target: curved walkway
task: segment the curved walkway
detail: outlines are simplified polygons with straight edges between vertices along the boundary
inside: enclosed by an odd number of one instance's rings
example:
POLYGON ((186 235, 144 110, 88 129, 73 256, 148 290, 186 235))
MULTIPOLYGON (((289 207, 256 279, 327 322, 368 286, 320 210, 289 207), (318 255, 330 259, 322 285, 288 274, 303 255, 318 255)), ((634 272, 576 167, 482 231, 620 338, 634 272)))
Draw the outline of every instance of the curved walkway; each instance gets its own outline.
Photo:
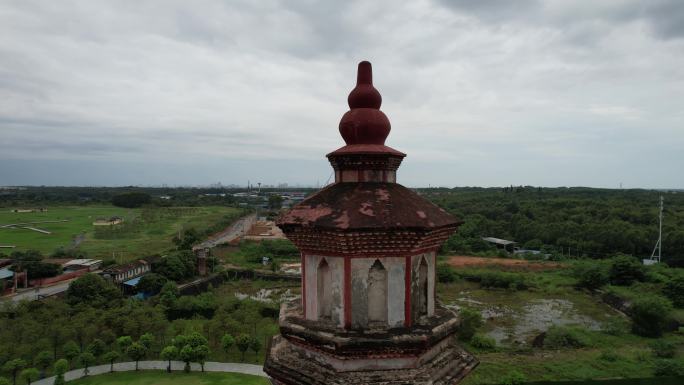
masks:
MULTIPOLYGON (((238 373, 264 377, 269 377, 263 370, 262 366, 258 365, 238 363, 205 362, 205 372, 215 372, 238 373)), ((168 361, 140 361, 138 365, 139 370, 167 370, 168 361)), ((114 372, 135 371, 135 362, 120 362, 113 365, 114 372)), ((93 366, 89 368, 89 376, 110 373, 110 364, 103 365, 93 366)), ((85 377, 84 369, 77 369, 65 373, 65 380, 70 381, 85 377)), ((55 377, 53 376, 37 381, 31 383, 34 385, 53 385, 55 377)), ((185 363, 181 361, 171 361, 172 370, 177 371, 183 371, 185 363)), ((192 372, 197 372, 201 371, 201 365, 192 362, 191 367, 192 372)))

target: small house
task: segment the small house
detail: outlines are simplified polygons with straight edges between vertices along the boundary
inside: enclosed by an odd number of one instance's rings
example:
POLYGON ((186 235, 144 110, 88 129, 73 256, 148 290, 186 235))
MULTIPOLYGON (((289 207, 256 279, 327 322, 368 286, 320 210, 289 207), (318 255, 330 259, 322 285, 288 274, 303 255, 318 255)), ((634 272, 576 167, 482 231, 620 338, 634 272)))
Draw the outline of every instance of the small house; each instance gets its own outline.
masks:
POLYGON ((77 271, 81 270, 86 269, 90 272, 97 270, 102 266, 102 260, 90 259, 74 259, 67 262, 62 265, 64 268, 65 272, 77 271))
POLYGON ((105 269, 101 274, 106 278, 110 279, 116 283, 121 283, 143 275, 151 270, 151 265, 148 261, 142 260, 138 260, 127 264, 113 266, 105 269))
POLYGON ((113 216, 108 218, 102 217, 98 217, 93 223, 94 226, 111 226, 121 224, 124 222, 124 218, 119 216, 113 216))
POLYGON ((495 245, 497 248, 502 249, 506 251, 511 253, 515 251, 515 248, 516 242, 492 237, 483 237, 482 240, 488 243, 495 245))

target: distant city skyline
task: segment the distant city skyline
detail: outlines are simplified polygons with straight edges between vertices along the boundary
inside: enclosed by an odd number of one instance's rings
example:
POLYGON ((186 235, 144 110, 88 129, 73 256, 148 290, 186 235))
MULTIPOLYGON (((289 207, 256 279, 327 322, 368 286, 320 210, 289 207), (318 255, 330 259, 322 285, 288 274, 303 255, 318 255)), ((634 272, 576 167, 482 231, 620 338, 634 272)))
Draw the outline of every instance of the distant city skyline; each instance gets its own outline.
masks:
POLYGON ((200 7, 193 3, 160 0, 124 3, 104 1, 6 2, 0 5, 0 185, 87 185, 110 186, 141 185, 207 185, 215 183, 246 185, 247 180, 307 186, 325 185, 332 171, 324 155, 344 145, 336 126, 347 109, 346 96, 354 85, 357 62, 367 59, 373 63, 375 85, 383 96, 383 109, 393 125, 387 144, 408 154, 399 172, 397 181, 408 186, 580 186, 610 188, 684 188, 681 168, 684 164, 684 7, 678 0, 557 2, 549 0, 504 1, 424 0, 402 4, 383 0, 371 2, 234 2, 206 1, 200 7))

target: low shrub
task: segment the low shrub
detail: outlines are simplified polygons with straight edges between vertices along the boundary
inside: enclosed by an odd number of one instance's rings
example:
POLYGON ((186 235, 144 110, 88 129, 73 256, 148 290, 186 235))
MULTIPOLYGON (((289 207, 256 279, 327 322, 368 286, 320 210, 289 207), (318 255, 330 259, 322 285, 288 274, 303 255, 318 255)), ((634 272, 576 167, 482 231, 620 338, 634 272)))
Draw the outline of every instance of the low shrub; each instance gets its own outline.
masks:
POLYGON ((632 330, 635 334, 648 337, 658 337, 662 335, 672 308, 671 303, 665 298, 657 296, 645 296, 634 300, 630 309, 630 315, 633 321, 632 330))
POLYGON ((670 359, 662 359, 656 361, 654 365, 654 375, 659 377, 668 376, 677 376, 684 375, 684 366, 680 363, 674 360, 670 359))
POLYGON ((650 344, 651 351, 656 357, 663 358, 674 358, 676 350, 676 346, 672 343, 663 339, 659 339, 650 344))
POLYGON ((489 271, 479 273, 480 283, 481 286, 487 288, 500 288, 518 290, 525 289, 527 286, 525 278, 522 274, 503 272, 489 271))
POLYGON ((573 277, 577 279, 576 287, 585 288, 591 290, 596 290, 609 283, 609 276, 607 268, 603 264, 596 262, 591 262, 589 263, 581 263, 574 266, 572 273, 573 277))
POLYGON ((479 283, 482 287, 489 288, 502 288, 506 289, 511 288, 515 289, 518 288, 517 282, 523 283, 519 288, 525 288, 526 286, 525 278, 522 274, 498 271, 494 270, 472 269, 458 270, 456 274, 466 280, 479 283))
POLYGON ((527 379, 524 374, 516 370, 509 372, 506 376, 502 377, 499 383, 501 385, 521 385, 527 382, 527 379))
POLYGON ((609 272, 610 280, 610 284, 621 286, 628 286, 635 282, 645 280, 645 273, 643 265, 634 257, 626 255, 619 255, 611 259, 611 264, 609 272))
POLYGON ((663 289, 663 294, 669 299, 670 299, 675 307, 682 308, 684 307, 684 276, 677 276, 668 281, 665 285, 663 289))
POLYGON ((617 361, 621 358, 618 354, 613 351, 608 350, 602 351, 598 358, 600 359, 609 362, 613 362, 617 361))
POLYGON ((459 310, 459 315, 461 319, 461 323, 459 328, 458 335, 459 338, 464 341, 470 341, 473 337, 477 329, 483 325, 483 321, 480 313, 475 310, 467 308, 463 308, 459 310))
POLYGON ((526 252, 521 255, 523 259, 530 261, 540 261, 545 260, 547 259, 547 255, 542 253, 536 253, 526 252))
POLYGON ((569 327, 555 326, 551 326, 548 330, 544 339, 544 347, 552 349, 567 348, 580 348, 589 345, 586 339, 578 329, 569 327))
POLYGON ((478 349, 485 351, 492 351, 496 349, 496 342, 493 338, 479 334, 475 334, 472 338, 469 344, 478 349))
POLYGON ((558 262, 565 261, 569 259, 569 257, 565 256, 562 254, 555 253, 551 253, 547 259, 547 261, 551 261, 558 262))
POLYGON ((634 353, 634 359, 638 362, 647 362, 651 357, 650 351, 641 349, 640 350, 636 350, 634 353))
POLYGON ((452 267, 447 264, 442 263, 437 265, 436 272, 438 282, 443 283, 452 283, 456 281, 458 277, 455 271, 452 267))
POLYGON ((615 336, 620 336, 626 334, 629 330, 629 322, 621 318, 613 318, 608 321, 604 323, 602 327, 602 331, 607 334, 615 336))

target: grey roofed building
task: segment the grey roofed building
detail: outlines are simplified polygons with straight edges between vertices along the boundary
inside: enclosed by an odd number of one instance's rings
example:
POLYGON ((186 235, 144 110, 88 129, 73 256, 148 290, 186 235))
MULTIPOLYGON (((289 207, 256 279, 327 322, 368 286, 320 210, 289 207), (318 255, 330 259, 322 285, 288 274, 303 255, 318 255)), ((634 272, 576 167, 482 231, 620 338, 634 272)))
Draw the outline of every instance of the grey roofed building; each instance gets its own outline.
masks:
POLYGON ((495 245, 499 248, 503 249, 507 251, 512 252, 514 251, 514 246, 516 242, 509 240, 502 239, 493 237, 483 237, 482 240, 486 242, 491 243, 495 245))
POLYGON ((504 246, 507 246, 511 244, 515 244, 516 242, 508 240, 500 239, 501 238, 487 237, 483 237, 482 239, 487 242, 496 244, 504 246))
POLYGON ((0 280, 5 279, 11 278, 14 276, 14 272, 8 268, 2 268, 4 269, 0 269, 0 280))

